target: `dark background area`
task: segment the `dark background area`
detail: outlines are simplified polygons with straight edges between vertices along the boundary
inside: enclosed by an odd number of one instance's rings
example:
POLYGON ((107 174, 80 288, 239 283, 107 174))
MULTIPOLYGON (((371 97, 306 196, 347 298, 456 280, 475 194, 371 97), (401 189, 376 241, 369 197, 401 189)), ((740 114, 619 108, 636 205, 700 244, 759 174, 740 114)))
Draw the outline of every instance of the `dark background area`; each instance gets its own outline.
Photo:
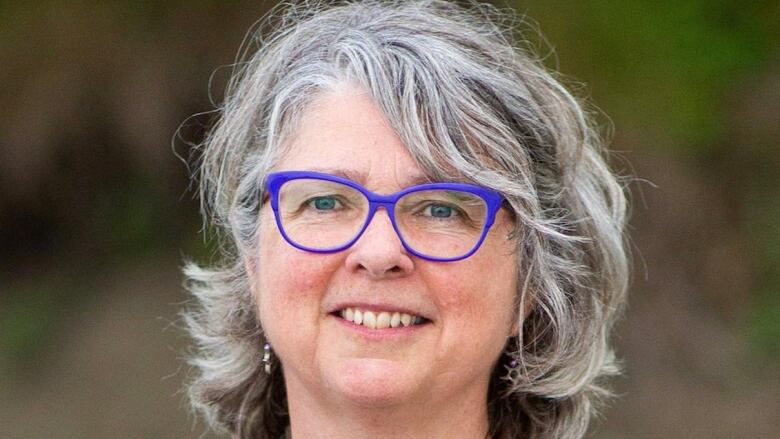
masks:
MULTIPOLYGON (((78 1, 0 2, 0 438, 198 438, 205 429, 189 412, 180 386, 187 370, 181 359, 189 342, 176 318, 185 299, 180 271, 184 256, 205 262, 211 257, 184 163, 175 156, 189 157, 187 144, 173 136, 187 116, 212 110, 220 95, 235 55, 247 29, 271 6, 271 2, 181 0, 164 2, 78 1)), ((620 396, 592 426, 592 438, 771 438, 780 430, 780 90, 780 1, 673 0, 564 2, 535 0, 509 3, 535 21, 548 43, 526 29, 550 67, 561 70, 568 84, 604 111, 598 118, 612 137, 615 170, 637 177, 630 186, 633 208, 630 232, 635 264, 629 309, 615 334, 626 374, 613 383, 620 396)), ((180 132, 186 140, 198 141, 211 117, 205 115, 189 119, 180 132)))

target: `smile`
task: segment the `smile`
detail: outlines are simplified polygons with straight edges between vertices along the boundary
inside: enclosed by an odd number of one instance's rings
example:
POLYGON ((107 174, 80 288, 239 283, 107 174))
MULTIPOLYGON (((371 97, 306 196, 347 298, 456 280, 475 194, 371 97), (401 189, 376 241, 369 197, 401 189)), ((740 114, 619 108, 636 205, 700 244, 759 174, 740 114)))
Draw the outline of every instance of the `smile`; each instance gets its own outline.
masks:
POLYGON ((359 325, 373 329, 380 329, 404 327, 422 324, 428 321, 421 317, 405 313, 393 312, 381 312, 362 310, 355 308, 349 307, 339 311, 338 315, 343 319, 353 323, 359 325))

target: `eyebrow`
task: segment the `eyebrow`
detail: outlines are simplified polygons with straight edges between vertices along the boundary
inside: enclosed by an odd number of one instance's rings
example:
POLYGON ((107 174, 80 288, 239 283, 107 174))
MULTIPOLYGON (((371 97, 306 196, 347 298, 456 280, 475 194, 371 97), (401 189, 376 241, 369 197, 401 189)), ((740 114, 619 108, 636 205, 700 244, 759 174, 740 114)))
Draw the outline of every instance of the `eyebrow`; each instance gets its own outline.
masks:
MULTIPOLYGON (((326 173, 344 178, 360 184, 364 186, 368 178, 366 173, 358 170, 339 168, 331 168, 313 167, 308 170, 315 172, 326 173)), ((432 182, 435 181, 423 174, 416 173, 405 179, 407 186, 413 186, 432 182)))

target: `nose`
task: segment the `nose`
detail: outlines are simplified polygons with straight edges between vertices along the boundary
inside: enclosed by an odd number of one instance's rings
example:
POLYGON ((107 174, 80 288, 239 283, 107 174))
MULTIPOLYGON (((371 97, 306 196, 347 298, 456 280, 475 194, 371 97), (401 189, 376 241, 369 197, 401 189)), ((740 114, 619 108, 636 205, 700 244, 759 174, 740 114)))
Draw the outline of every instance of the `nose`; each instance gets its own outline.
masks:
POLYGON ((378 209, 365 230, 356 243, 349 249, 349 253, 346 259, 347 268, 352 272, 358 273, 362 272, 373 278, 389 278, 402 277, 411 273, 414 268, 414 262, 403 246, 393 226, 386 209, 378 209))

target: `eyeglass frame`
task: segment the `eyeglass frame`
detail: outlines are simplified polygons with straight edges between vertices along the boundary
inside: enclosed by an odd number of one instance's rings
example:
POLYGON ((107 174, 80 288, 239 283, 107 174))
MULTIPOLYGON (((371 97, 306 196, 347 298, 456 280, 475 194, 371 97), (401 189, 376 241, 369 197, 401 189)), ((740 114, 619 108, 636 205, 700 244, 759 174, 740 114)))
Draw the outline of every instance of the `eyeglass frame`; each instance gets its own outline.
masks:
POLYGON ((439 262, 453 262, 465 259, 474 254, 481 246, 495 220, 495 216, 505 201, 505 197, 495 190, 472 184, 450 182, 428 183, 410 186, 394 193, 384 195, 373 192, 361 185, 351 180, 331 174, 309 171, 284 171, 267 174, 265 185, 271 204, 278 230, 286 241, 294 247, 307 252, 324 254, 335 253, 345 250, 355 244, 368 227, 379 207, 384 207, 386 211, 396 234, 406 251, 415 256, 425 260, 439 262), (413 249, 405 240, 398 227, 395 217, 395 206, 398 200, 407 194, 426 190, 451 190, 470 193, 479 196, 486 204, 487 210, 484 224, 479 238, 473 248, 463 255, 450 258, 441 258, 425 255, 413 249), (278 208, 280 187, 286 182, 301 179, 312 179, 339 183, 359 191, 368 201, 368 212, 364 223, 359 231, 345 244, 326 249, 316 249, 299 244, 290 238, 285 231, 278 208))

